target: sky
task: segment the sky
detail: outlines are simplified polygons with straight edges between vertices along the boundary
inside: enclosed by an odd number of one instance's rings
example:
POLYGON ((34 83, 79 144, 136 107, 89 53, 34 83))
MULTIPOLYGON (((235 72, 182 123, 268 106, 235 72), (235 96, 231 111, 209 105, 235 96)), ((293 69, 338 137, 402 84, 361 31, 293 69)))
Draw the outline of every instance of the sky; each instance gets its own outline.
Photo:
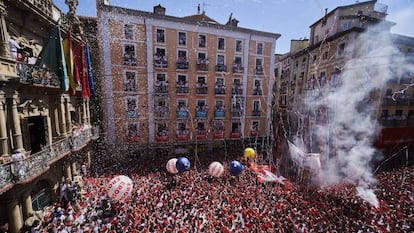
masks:
MULTIPOLYGON (((202 10, 210 17, 220 23, 225 24, 228 20, 231 13, 239 22, 240 27, 264 31, 281 34, 281 37, 277 40, 275 53, 283 54, 289 52, 290 42, 293 39, 298 39, 309 38, 310 30, 309 26, 315 22, 324 15, 326 7, 329 12, 340 6, 344 6, 354 4, 356 0, 196 0, 109 0, 110 5, 118 6, 133 9, 152 12, 154 6, 160 4, 166 8, 166 14, 171 16, 182 17, 197 14, 197 5, 200 4, 202 10)), ((392 29, 393 33, 414 37, 414 0, 378 0, 378 3, 388 5, 388 12, 387 20, 397 23, 392 29)), ((96 0, 79 0, 79 4, 77 10, 77 15, 90 16, 96 16, 96 0)), ((65 4, 65 0, 54 0, 55 5, 65 13, 69 10, 65 4)))

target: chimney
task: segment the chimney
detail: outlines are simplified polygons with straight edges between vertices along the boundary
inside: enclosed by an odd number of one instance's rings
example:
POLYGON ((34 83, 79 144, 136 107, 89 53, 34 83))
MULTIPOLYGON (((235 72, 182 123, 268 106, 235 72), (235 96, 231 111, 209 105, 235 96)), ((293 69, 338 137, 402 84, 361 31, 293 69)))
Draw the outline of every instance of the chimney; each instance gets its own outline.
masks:
POLYGON ((161 15, 165 15, 166 11, 166 8, 162 7, 159 3, 156 7, 155 5, 153 9, 154 13, 154 14, 161 15))

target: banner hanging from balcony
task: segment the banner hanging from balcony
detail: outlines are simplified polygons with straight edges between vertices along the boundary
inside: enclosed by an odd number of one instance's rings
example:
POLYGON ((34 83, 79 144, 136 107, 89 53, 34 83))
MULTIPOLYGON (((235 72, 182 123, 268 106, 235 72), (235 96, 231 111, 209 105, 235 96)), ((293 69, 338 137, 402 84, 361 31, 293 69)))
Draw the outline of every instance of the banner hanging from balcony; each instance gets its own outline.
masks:
POLYGON ((80 79, 82 88, 82 96, 84 99, 88 99, 90 95, 89 84, 87 69, 86 63, 85 50, 85 46, 84 44, 81 44, 77 45, 74 51, 75 55, 75 62, 78 69, 80 79))
POLYGON ((43 67, 55 73, 59 78, 61 82, 61 86, 62 90, 67 91, 69 90, 69 78, 67 72, 62 43, 60 32, 60 28, 58 24, 50 34, 48 40, 46 44, 42 49, 39 55, 39 58, 36 63, 37 66, 43 67))
POLYGON ((94 96, 95 92, 94 87, 93 75, 91 61, 89 48, 88 44, 85 44, 85 48, 84 46, 85 51, 86 65, 87 73, 89 84, 89 92, 90 96, 94 96))
POLYGON ((74 61, 73 47, 72 42, 72 38, 71 33, 72 32, 68 31, 63 41, 63 47, 65 59, 66 66, 69 80, 69 94, 71 95, 75 95, 77 86, 79 86, 80 82, 79 81, 79 76, 78 67, 74 61))

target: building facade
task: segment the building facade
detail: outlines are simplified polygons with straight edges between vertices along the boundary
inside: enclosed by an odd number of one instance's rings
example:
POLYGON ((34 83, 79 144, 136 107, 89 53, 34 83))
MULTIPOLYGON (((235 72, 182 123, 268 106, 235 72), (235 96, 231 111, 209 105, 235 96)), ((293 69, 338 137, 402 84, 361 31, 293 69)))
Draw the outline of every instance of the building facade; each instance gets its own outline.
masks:
POLYGON ((237 26, 238 21, 231 17, 226 24, 220 24, 209 17, 203 12, 187 17, 179 17, 167 16, 165 8, 159 5, 154 7, 154 12, 126 9, 98 2, 98 32, 101 39, 100 45, 102 74, 102 93, 104 100, 104 124, 108 143, 124 150, 165 147, 167 151, 172 151, 178 147, 192 147, 196 144, 212 144, 230 140, 241 141, 248 138, 267 137, 270 133, 272 91, 273 87, 274 51, 279 34, 246 29, 237 26))
MULTIPOLYGON (((275 66, 279 67, 280 97, 277 105, 282 117, 279 118, 280 122, 295 122, 297 126, 311 127, 320 124, 325 125, 329 120, 329 108, 320 108, 313 112, 302 111, 311 105, 318 106, 324 106, 324 98, 314 98, 324 93, 335 92, 337 87, 341 84, 341 75, 345 69, 353 69, 353 67, 346 67, 347 62, 360 57, 364 53, 368 54, 373 49, 368 46, 360 47, 357 43, 363 33, 375 30, 381 25, 380 30, 388 33, 387 36, 394 47, 398 48, 389 57, 389 66, 391 70, 403 61, 412 65, 412 59, 414 40, 406 36, 391 34, 390 29, 395 24, 386 20, 387 6, 374 1, 361 2, 346 6, 339 6, 330 12, 326 11, 324 16, 310 26, 309 45, 300 50, 294 49, 289 53, 281 56, 275 66), (292 107, 304 115, 299 116, 291 111, 292 107), (313 103, 305 102, 307 98, 315 101, 313 103)), ((407 69, 402 71, 392 72, 390 80, 385 87, 370 94, 371 108, 378 121, 381 129, 374 144, 379 148, 384 150, 386 155, 390 155, 404 147, 413 148, 413 109, 412 100, 414 92, 412 88, 407 88, 413 81, 412 70, 407 69)), ((289 125, 288 135, 296 135, 302 128, 289 125)), ((287 133, 280 129, 278 130, 280 138, 287 133)), ((310 151, 314 146, 308 144, 310 151)), ((305 138, 310 138, 309 134, 305 138)))
MULTIPOLYGON (((0 142, 0 225, 8 224, 9 232, 14 233, 20 231, 28 218, 35 215, 37 211, 59 199, 59 185, 66 180, 74 180, 79 173, 80 163, 89 163, 92 142, 96 139, 96 132, 91 128, 89 98, 83 98, 79 88, 71 95, 61 89, 63 78, 46 67, 36 65, 39 54, 47 41, 52 30, 59 21, 61 25, 61 34, 65 34, 71 26, 74 33, 78 22, 73 12, 65 14, 55 7, 52 0, 30 0, 25 1, 0 1, 0 142)), ((79 30, 73 37, 74 42, 79 42, 82 38, 79 30)), ((68 1, 69 6, 77 5, 77 1, 68 1)))

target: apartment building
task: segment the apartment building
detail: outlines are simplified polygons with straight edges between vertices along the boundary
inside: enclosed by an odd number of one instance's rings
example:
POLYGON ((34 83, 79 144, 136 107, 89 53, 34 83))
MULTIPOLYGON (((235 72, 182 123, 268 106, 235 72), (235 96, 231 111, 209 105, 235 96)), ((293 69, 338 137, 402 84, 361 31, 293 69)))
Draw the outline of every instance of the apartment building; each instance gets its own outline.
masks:
MULTIPOLYGON (((358 39, 365 32, 373 30, 379 25, 381 31, 388 32, 393 45, 399 49, 390 57, 391 67, 403 59, 408 63, 412 62, 412 58, 414 43, 414 38, 389 33, 391 28, 395 23, 386 20, 388 7, 373 0, 338 7, 330 12, 326 11, 324 16, 310 26, 309 45, 299 50, 294 49, 289 53, 282 56, 275 66, 280 67, 280 97, 278 103, 278 107, 285 117, 290 116, 289 122, 297 121, 298 115, 288 113, 292 107, 300 111, 300 107, 312 104, 316 106, 321 103, 304 103, 306 97, 318 95, 324 90, 328 92, 335 92, 337 86, 341 84, 340 78, 347 62, 371 50, 368 46, 362 47, 355 46, 358 39), (301 66, 305 69, 300 70, 301 66), (304 82, 300 83, 303 78, 304 82)), ((413 80, 412 70, 407 69, 399 72, 394 72, 391 79, 384 90, 379 90, 371 95, 372 108, 382 129, 374 145, 384 150, 386 154, 391 154, 403 147, 413 145, 413 109, 412 100, 414 91, 410 88, 406 88, 413 80), (404 89, 404 93, 397 93, 404 89)), ((303 124, 326 124, 327 118, 322 116, 330 113, 322 108, 313 113, 305 113, 309 121, 303 124)), ((290 133, 294 135, 298 132, 294 130, 290 133)))
POLYGON ((212 145, 218 142, 221 146, 224 141, 242 141, 249 138, 254 139, 269 136, 270 132, 274 61, 274 51, 279 34, 238 27, 238 21, 231 16, 226 24, 221 24, 207 16, 205 12, 198 12, 198 14, 184 17, 169 16, 166 9, 160 5, 154 6, 153 12, 121 8, 98 1, 98 32, 101 39, 100 48, 102 54, 100 63, 103 71, 102 88, 104 123, 108 144, 115 145, 118 149, 131 151, 152 148, 163 148, 170 152, 178 148, 192 148, 196 145, 212 145))

